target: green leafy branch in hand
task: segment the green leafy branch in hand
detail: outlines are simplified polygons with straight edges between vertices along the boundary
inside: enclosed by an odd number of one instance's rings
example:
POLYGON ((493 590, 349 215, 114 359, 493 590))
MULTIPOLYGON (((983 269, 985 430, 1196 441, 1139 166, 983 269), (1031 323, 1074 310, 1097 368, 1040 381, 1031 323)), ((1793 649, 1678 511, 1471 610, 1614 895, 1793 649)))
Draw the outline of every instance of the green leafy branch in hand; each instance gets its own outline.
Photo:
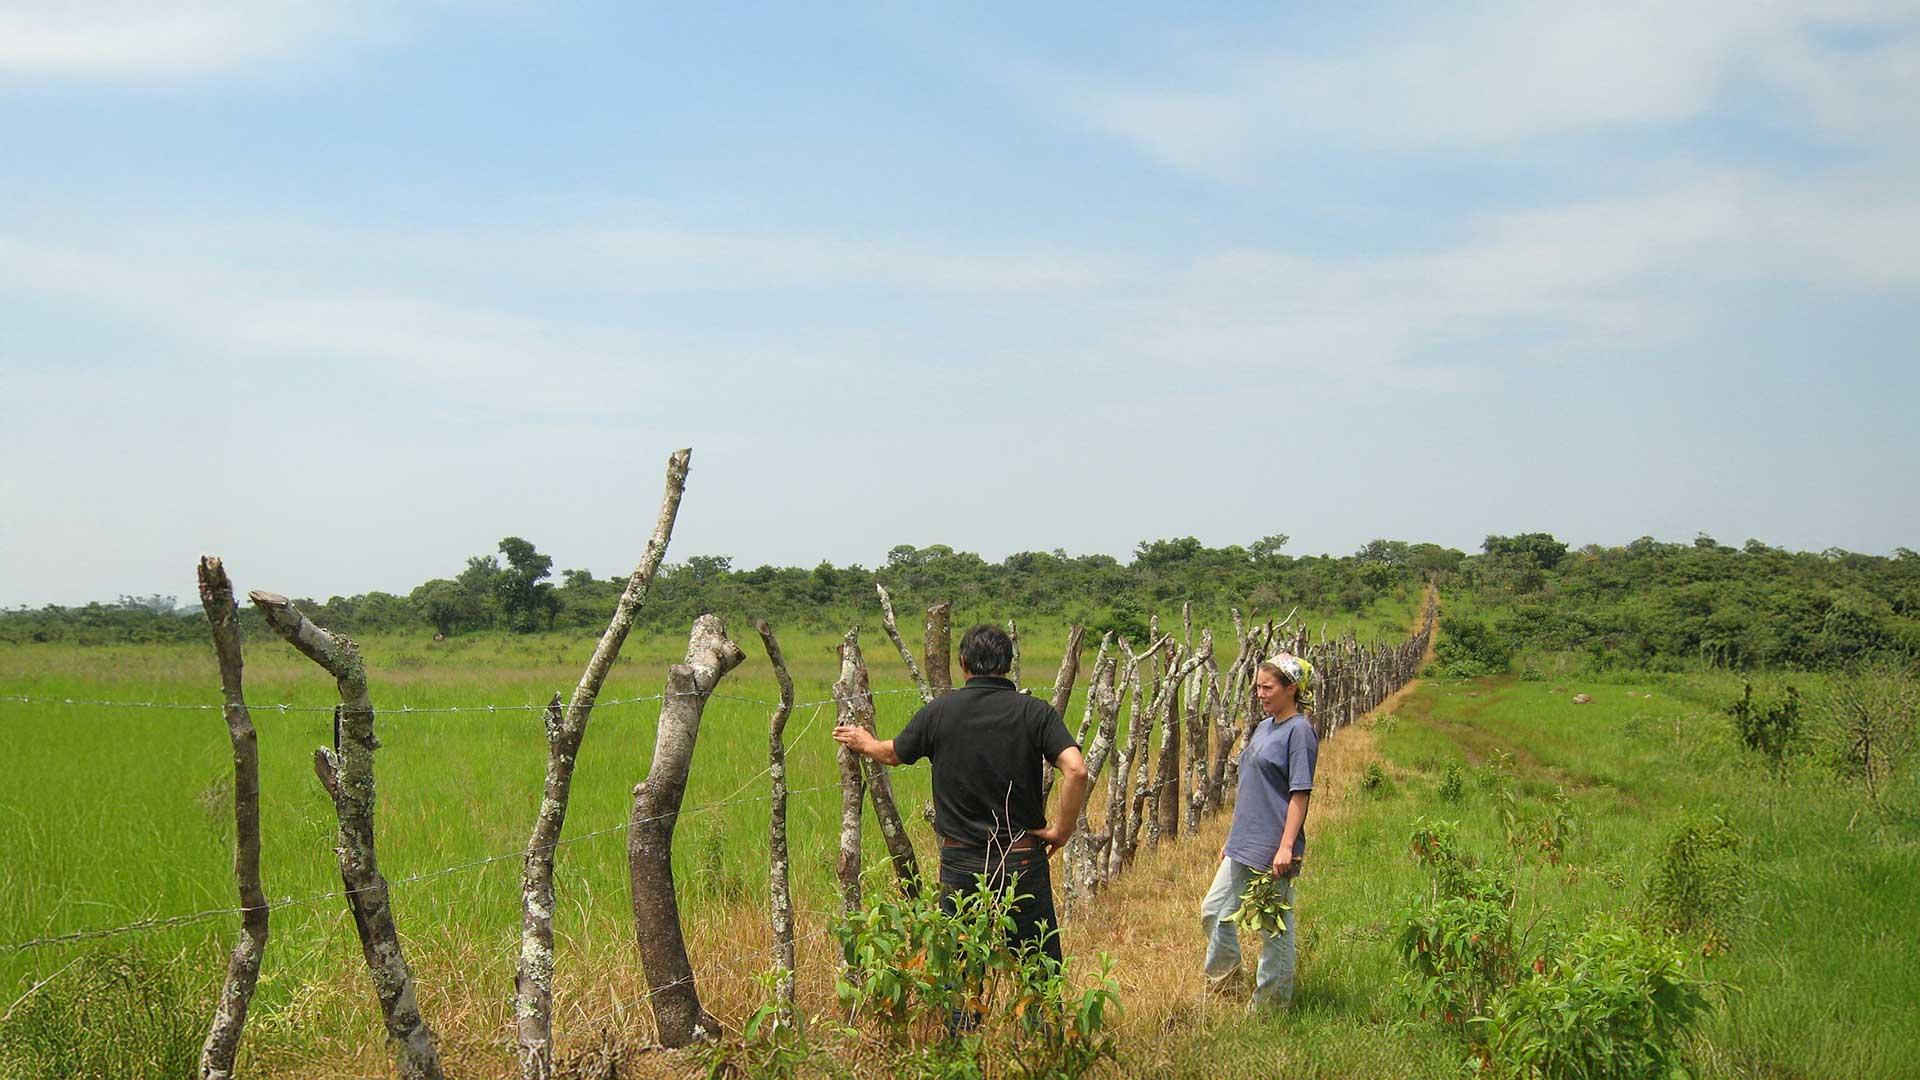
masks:
POLYGON ((1287 900, 1287 882, 1268 871, 1255 871, 1251 876, 1241 896, 1238 908, 1223 919, 1269 935, 1286 933, 1284 914, 1293 910, 1287 900))

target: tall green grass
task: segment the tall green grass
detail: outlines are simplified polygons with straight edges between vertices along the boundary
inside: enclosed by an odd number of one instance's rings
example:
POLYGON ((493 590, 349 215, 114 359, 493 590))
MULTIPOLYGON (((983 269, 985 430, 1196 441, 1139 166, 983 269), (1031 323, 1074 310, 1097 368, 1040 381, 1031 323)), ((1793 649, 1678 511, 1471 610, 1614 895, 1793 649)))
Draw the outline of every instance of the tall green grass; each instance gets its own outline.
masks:
MULTIPOLYGON (((1518 921, 1536 940, 1554 930, 1573 931, 1602 916, 1657 921, 1656 882, 1678 832, 1703 819, 1724 820, 1738 835, 1743 898, 1712 925, 1730 928, 1723 943, 1695 936, 1698 969, 1719 984, 1717 1003, 1686 1046, 1696 1077, 1909 1077, 1920 1073, 1920 976, 1911 959, 1920 931, 1920 829, 1897 813, 1875 813, 1810 744, 1781 773, 1741 745, 1723 708, 1740 695, 1740 679, 1724 675, 1642 676, 1635 682, 1617 674, 1606 681, 1430 680, 1374 732, 1390 782, 1366 783, 1356 772, 1342 818, 1313 831, 1315 860, 1300 885, 1301 986, 1293 1014, 1209 1031, 1187 1053, 1211 1075, 1458 1075, 1467 1049, 1411 1012, 1396 984, 1406 967, 1393 953, 1400 910, 1426 883, 1407 850, 1416 818, 1458 820, 1463 846, 1483 859, 1513 865, 1500 792, 1509 789, 1522 822, 1544 820, 1558 791, 1566 791, 1576 825, 1558 866, 1535 851, 1517 864, 1518 921), (1442 795, 1450 771, 1466 779, 1457 799, 1442 795)), ((1816 677, 1775 675, 1761 692, 1775 696, 1788 680, 1817 694, 1816 677)))
MULTIPOLYGON (((506 998, 519 934, 519 857, 539 802, 547 752, 539 712, 552 692, 569 693, 594 643, 590 635, 482 636, 436 642, 416 635, 362 640, 378 717, 378 851, 405 944, 424 984, 490 987, 506 998)), ((0 731, 9 782, 0 797, 0 944, 233 906, 231 750, 219 710, 0 702, 0 731)), ((311 1047, 367 1023, 368 1002, 327 998, 315 989, 359 968, 359 946, 338 889, 332 810, 312 771, 313 748, 331 742, 332 679, 276 639, 246 642, 246 692, 259 733, 264 886, 275 904, 269 948, 248 1034, 248 1052, 265 1054, 278 1042, 311 1047)), ((675 846, 674 872, 687 920, 766 900, 768 718, 779 691, 750 626, 728 628, 750 656, 708 702, 675 846)), ((658 701, 597 707, 580 754, 556 881, 563 966, 571 942, 631 939, 624 833, 634 787, 648 772, 658 701)), ((839 805, 830 685, 837 675, 836 634, 783 635, 800 702, 787 727, 793 874, 799 907, 831 909, 839 805)), ((42 645, 0 649, 0 694, 56 700, 218 704, 220 686, 210 647, 151 645, 92 648, 42 645)), ((237 919, 227 916, 105 940, 0 954, 0 1000, 11 1001, 51 976, 38 995, 59 996, 75 955, 133 949, 182 973, 181 999, 205 1015, 224 967, 237 919)), ((658 694, 685 638, 631 638, 601 693, 603 703, 658 694)), ((876 617, 862 632, 883 737, 899 730, 919 704, 876 617)), ((1037 619, 1022 628, 1024 683, 1046 693, 1059 662, 1066 628, 1037 619)), ((1327 625, 1333 630, 1398 638, 1413 616, 1410 595, 1327 625)), ((931 834, 916 810, 927 799, 927 769, 897 770, 893 782, 920 851, 930 853, 931 834)), ((868 859, 883 857, 878 829, 867 829, 868 859)), ((1217 639, 1230 661, 1231 626, 1218 626, 1217 639)), ((1077 693, 1067 721, 1077 726, 1084 696, 1077 693)))

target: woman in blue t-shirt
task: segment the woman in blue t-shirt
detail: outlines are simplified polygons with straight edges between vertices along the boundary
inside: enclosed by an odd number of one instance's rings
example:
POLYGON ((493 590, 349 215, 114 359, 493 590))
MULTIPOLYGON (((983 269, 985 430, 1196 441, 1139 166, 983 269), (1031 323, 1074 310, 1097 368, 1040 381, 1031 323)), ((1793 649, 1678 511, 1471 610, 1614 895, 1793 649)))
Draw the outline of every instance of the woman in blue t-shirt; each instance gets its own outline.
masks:
MULTIPOLYGON (((1305 826, 1317 759, 1317 735, 1303 709, 1311 707, 1312 666, 1304 659, 1282 652, 1257 665, 1254 693, 1267 717, 1257 725, 1239 758, 1239 776, 1233 820, 1214 881, 1202 903, 1202 924, 1208 943, 1203 967, 1212 989, 1224 989, 1237 979, 1241 962, 1237 923, 1225 920, 1237 910, 1252 874, 1268 870, 1278 879, 1282 902, 1292 903, 1291 879, 1297 873, 1306 848, 1305 826)), ((1295 913, 1290 909, 1283 914, 1284 931, 1263 937, 1251 1002, 1254 1008, 1289 1005, 1295 985, 1295 913)))

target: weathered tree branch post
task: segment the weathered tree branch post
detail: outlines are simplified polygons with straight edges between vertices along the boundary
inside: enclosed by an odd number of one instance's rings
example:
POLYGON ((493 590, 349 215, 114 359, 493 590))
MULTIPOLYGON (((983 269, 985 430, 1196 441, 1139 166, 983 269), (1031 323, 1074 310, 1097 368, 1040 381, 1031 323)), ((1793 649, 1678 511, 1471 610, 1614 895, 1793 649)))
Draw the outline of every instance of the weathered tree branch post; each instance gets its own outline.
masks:
MULTIPOLYGON (((1199 665, 1187 669, 1187 674, 1174 687, 1162 729, 1154 788, 1156 793, 1156 823, 1149 824, 1149 843, 1156 846, 1163 834, 1170 842, 1179 835, 1181 812, 1180 786, 1182 751, 1181 692, 1185 692, 1188 723, 1204 731, 1204 721, 1200 712, 1202 681, 1199 672, 1211 658, 1213 641, 1211 628, 1202 628, 1199 652, 1192 654, 1202 658, 1199 665)), ((1190 636, 1191 624, 1189 620, 1187 626, 1190 636)))
POLYGON ((770 912, 775 966, 778 970, 774 987, 776 1004, 785 1023, 798 1022, 795 991, 797 965, 794 936, 795 921, 791 890, 787 819, 788 791, 783 733, 794 703, 794 688, 779 645, 770 624, 763 618, 754 622, 775 673, 780 693, 780 702, 770 721, 769 764, 770 784, 770 912))
POLYGON ((924 661, 927 677, 936 695, 953 689, 951 662, 951 600, 941 600, 930 606, 926 612, 924 647, 924 661))
MULTIPOLYGON (((837 745, 837 761, 841 782, 842 805, 836 873, 841 892, 843 910, 851 914, 863 908, 861 884, 862 858, 861 840, 864 779, 860 755, 844 745, 837 745)), ((851 684, 846 656, 847 641, 857 637, 857 627, 850 628, 838 649, 842 664, 840 678, 831 689, 836 706, 836 726, 858 726, 860 717, 853 706, 859 690, 851 684)))
POLYGON ((883 585, 876 581, 876 589, 881 604, 884 630, 898 651, 915 685, 924 704, 933 701, 934 690, 913 657, 898 629, 889 593, 883 585))
MULTIPOLYGON (((1064 721, 1078 669, 1079 654, 1086 629, 1078 623, 1070 627, 1066 649, 1055 679, 1049 701, 1055 712, 1064 721)), ((1044 803, 1050 792, 1059 771, 1049 763, 1043 774, 1042 799, 1044 803)))
POLYGON ((1022 677, 1020 642, 1016 621, 1010 616, 1007 623, 1007 631, 1011 648, 1010 666, 1008 676, 1018 689, 1021 685, 1022 677))
POLYGON ((746 658, 744 652, 727 635, 721 619, 708 613, 695 620, 684 661, 670 668, 648 777, 636 787, 627 846, 636 936, 660 1041, 671 1049, 718 1036, 720 1027, 700 1004, 680 922, 671 863, 672 838, 683 799, 705 704, 720 680, 746 658))
POLYGON ((257 738, 244 697, 242 682, 243 663, 237 608, 230 581, 219 558, 206 555, 198 563, 199 590, 220 669, 225 718, 233 750, 235 821, 234 869, 242 912, 241 931, 229 959, 227 975, 199 1061, 200 1080, 230 1080, 269 935, 269 909, 260 878, 259 776, 257 738))
MULTIPOLYGON (((862 757, 867 789, 895 870, 909 895, 917 895, 920 883, 915 852, 897 808, 886 767, 862 757)), ((868 671, 858 643, 858 629, 857 625, 848 630, 840 647, 841 673, 833 688, 836 703, 851 719, 852 724, 876 736, 875 712, 868 671)))
POLYGON ((313 624, 282 595, 256 590, 248 595, 276 633, 335 677, 342 704, 336 714, 336 746, 316 751, 315 770, 334 803, 339 823, 337 854, 343 882, 370 975, 394 1047, 400 1080, 439 1080, 443 1075, 432 1029, 419 1012, 411 971, 404 957, 394 920, 387 882, 376 866, 374 823, 375 795, 374 754, 378 744, 364 668, 356 643, 313 624))
POLYGON ((557 846, 565 821, 577 756, 597 695, 643 604, 668 547, 687 479, 691 449, 681 449, 670 455, 667 463, 665 489, 653 532, 587 664, 564 713, 558 709, 558 694, 542 716, 549 750, 542 799, 526 851, 522 876, 522 942, 516 961, 514 1009, 522 1080, 548 1080, 553 1069, 552 986, 555 963, 552 924, 555 901, 553 878, 557 846))

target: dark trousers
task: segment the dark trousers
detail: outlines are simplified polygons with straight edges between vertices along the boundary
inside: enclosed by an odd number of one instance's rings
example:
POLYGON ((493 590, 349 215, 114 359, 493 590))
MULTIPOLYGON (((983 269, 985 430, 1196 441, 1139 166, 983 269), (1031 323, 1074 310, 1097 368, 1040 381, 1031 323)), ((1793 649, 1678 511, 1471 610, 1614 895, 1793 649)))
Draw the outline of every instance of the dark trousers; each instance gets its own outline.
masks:
POLYGON ((1010 909, 1015 927, 1012 948, 1029 943, 1039 943, 1043 952, 1058 964, 1063 958, 1051 888, 1049 861, 1043 848, 1031 848, 1008 851, 998 848, 991 850, 947 846, 941 848, 940 879, 943 911, 953 913, 952 893, 974 891, 979 877, 986 874, 988 887, 998 892, 1011 884, 1018 899, 1010 909))

